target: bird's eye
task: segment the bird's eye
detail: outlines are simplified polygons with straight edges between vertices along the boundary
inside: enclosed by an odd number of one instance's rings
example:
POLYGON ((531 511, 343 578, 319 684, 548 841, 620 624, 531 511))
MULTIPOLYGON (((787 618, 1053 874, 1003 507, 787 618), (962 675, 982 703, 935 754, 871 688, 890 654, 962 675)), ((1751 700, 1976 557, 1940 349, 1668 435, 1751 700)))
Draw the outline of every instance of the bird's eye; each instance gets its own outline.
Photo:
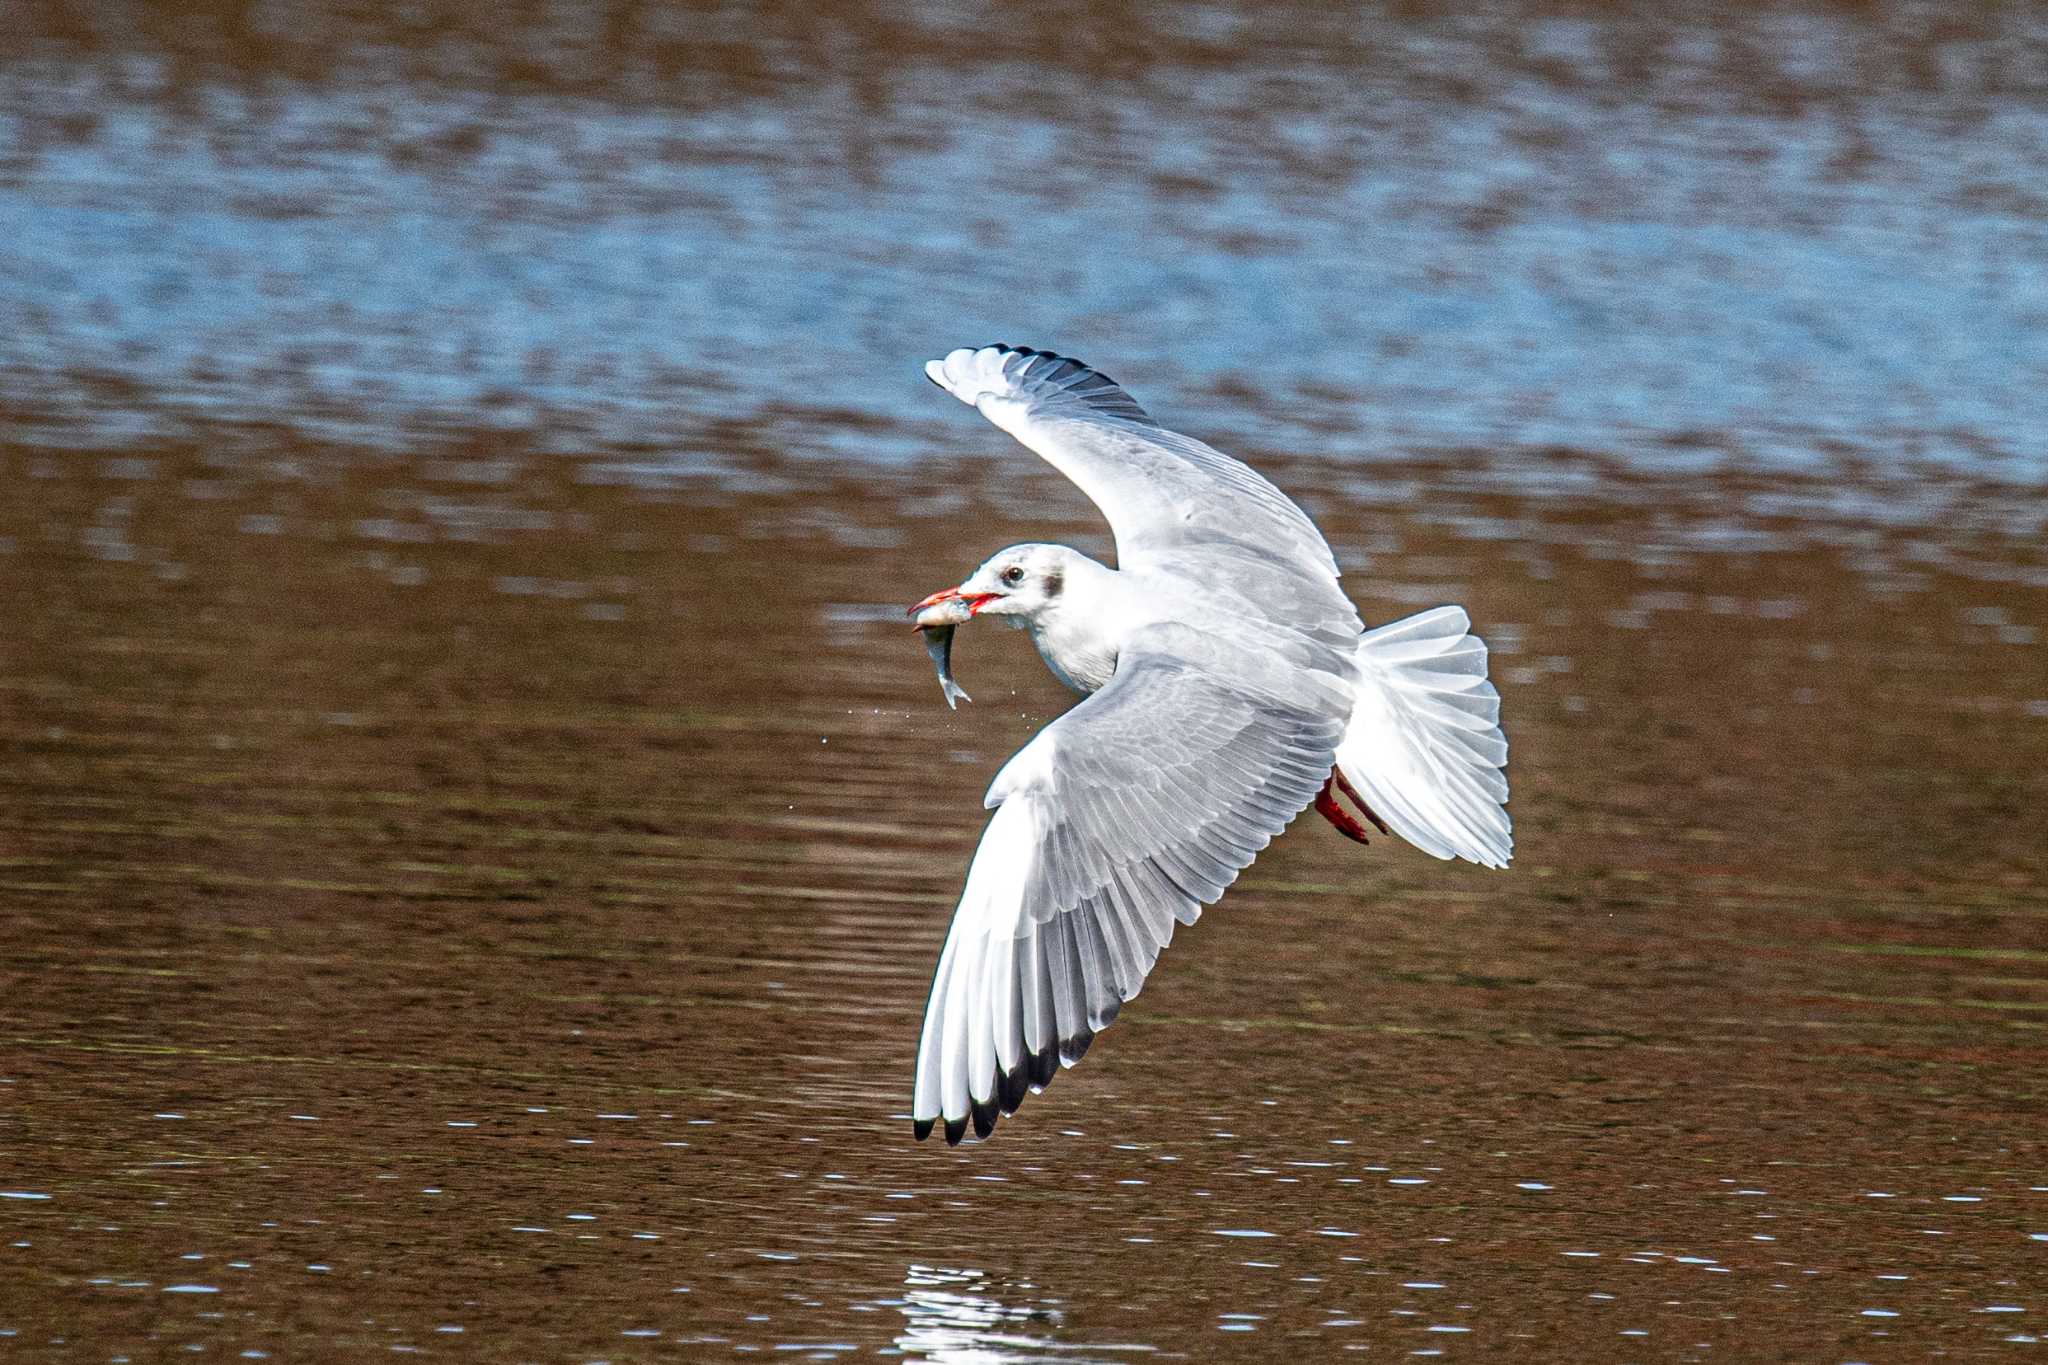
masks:
POLYGON ((1001 576, 1001 580, 1008 585, 1014 586, 1022 582, 1025 577, 1023 567, 1014 565, 1004 570, 1001 576))

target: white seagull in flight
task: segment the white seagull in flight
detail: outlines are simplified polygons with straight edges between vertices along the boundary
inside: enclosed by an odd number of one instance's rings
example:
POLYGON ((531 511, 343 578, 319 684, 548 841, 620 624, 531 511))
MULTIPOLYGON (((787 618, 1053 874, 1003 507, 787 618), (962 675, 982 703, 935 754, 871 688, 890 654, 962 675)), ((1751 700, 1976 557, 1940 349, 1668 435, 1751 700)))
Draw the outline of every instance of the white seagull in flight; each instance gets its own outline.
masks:
POLYGON ((981 1136, 1081 1055, 1139 989, 1177 924, 1193 924, 1272 838, 1310 804, 1359 843, 1367 835, 1333 795, 1341 789, 1376 826, 1434 855, 1504 868, 1512 850, 1498 693, 1486 677, 1486 649, 1459 606, 1443 606, 1367 631, 1338 583, 1339 571, 1324 537, 1292 501, 1246 464, 1159 425, 1114 381, 1076 359, 999 344, 956 351, 925 366, 928 377, 1060 470, 1099 506, 1116 536, 1115 570, 1060 544, 1019 544, 996 553, 959 586, 931 595, 911 610, 931 629, 990 615, 1027 630, 1054 675, 1086 698, 1041 731, 997 773, 984 803, 995 811, 980 842, 933 979, 917 1058, 912 1116, 919 1140, 942 1121, 948 1143, 981 1136))

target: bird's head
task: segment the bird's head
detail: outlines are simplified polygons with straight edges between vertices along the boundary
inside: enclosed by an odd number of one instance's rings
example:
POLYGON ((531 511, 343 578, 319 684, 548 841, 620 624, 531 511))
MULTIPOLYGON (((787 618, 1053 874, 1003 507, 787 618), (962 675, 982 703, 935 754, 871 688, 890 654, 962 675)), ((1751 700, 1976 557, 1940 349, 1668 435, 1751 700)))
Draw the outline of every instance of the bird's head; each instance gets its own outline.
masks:
POLYGON ((957 623, 975 616, 1001 616, 1014 626, 1022 626, 1056 608, 1062 600, 1070 570, 1082 556, 1065 546, 1030 542, 1008 547, 987 560, 959 586, 934 593, 911 608, 920 625, 957 623))

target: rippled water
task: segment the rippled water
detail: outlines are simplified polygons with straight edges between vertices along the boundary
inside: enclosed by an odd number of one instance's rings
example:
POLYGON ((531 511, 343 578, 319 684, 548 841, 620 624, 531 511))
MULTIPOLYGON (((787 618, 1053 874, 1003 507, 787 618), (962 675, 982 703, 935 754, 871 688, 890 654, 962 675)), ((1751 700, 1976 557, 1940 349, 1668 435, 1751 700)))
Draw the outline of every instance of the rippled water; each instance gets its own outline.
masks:
POLYGON ((733 426, 816 455, 900 459, 895 423, 932 423, 923 395, 900 382, 906 358, 997 335, 1112 356, 1172 412, 1207 392, 1231 436, 1347 456, 1428 450, 1589 448, 1647 465, 1940 466, 2040 485, 2048 410, 2048 26, 2021 6, 1966 19, 1923 9, 1708 11, 1699 17, 1431 11, 1400 19, 1302 6, 1001 15, 965 6, 710 14, 619 4, 596 26, 569 7, 502 33, 453 0, 384 20, 284 2, 184 20, 145 4, 89 22, 46 11, 1 71, 0 322, 10 336, 0 393, 50 440, 151 440, 217 422, 293 425, 408 449, 457 427, 521 449, 631 448, 700 475, 727 457, 733 426))
POLYGON ((2024 10, 1711 11, 1673 27, 1613 10, 1329 19, 1305 10, 709 12, 615 7, 604 29, 541 6, 514 23, 445 3, 384 20, 310 6, 72 11, 36 4, 0 59, 0 491, 0 1354, 91 1360, 433 1352, 507 1359, 1219 1359, 1485 1353, 1535 1359, 1992 1357, 2040 1338, 2048 1220, 2041 1055, 2048 1002, 2048 553, 2044 553, 2040 25, 2024 10), (1109 543, 1083 499, 917 375, 928 354, 995 335, 1080 350, 1176 424, 1254 458, 1316 513, 1368 620, 1461 600, 1492 643, 1515 752, 1516 867, 1494 875, 1303 826, 1280 839, 1168 957, 1090 1057, 981 1147, 917 1146, 904 1113, 923 994, 999 762, 1068 702, 1017 635, 964 630, 954 662, 976 704, 949 713, 900 608, 1013 539, 1109 543))

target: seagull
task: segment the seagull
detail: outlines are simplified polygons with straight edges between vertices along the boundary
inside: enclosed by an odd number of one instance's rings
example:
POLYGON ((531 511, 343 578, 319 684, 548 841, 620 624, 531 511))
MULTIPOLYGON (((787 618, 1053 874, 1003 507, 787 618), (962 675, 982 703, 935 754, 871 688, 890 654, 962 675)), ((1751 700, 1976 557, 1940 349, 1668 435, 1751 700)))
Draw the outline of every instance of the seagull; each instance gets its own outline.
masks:
POLYGON ((1190 925, 1297 815, 1311 806, 1358 843, 1370 836, 1336 797, 1341 791, 1374 826, 1436 857, 1505 868, 1513 851, 1498 693, 1486 676, 1487 649, 1460 606, 1440 606, 1367 631, 1343 590, 1331 548, 1302 509, 1246 464, 1159 424, 1113 379, 1075 359, 996 343, 927 363, 926 376, 1061 471, 1097 505, 1115 533, 1116 568, 1058 544, 1014 544, 910 610, 937 625, 990 616, 1028 632, 1052 674, 1085 698, 1044 728, 998 771, 983 803, 991 811, 933 976, 916 1063, 912 1112, 914 1137, 980 1138, 1081 1056, 1139 990, 1178 925, 1190 925))

